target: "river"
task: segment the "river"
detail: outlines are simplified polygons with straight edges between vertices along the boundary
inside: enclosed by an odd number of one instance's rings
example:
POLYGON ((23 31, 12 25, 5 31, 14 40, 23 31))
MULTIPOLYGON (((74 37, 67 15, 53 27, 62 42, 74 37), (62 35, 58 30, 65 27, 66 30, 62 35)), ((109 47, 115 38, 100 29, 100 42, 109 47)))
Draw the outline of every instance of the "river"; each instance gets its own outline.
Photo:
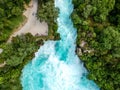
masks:
POLYGON ((23 90, 99 90, 99 87, 94 83, 95 82, 86 78, 86 77, 88 73, 83 64, 78 57, 75 52, 76 44, 76 39, 77 35, 76 30, 73 26, 73 24, 70 18, 70 16, 73 10, 73 7, 72 0, 55 0, 55 7, 58 7, 60 11, 57 19, 58 27, 58 33, 60 33, 61 40, 57 41, 52 41, 50 40, 45 42, 43 46, 41 46, 39 50, 35 54, 35 56, 31 62, 26 65, 22 71, 21 81, 23 88, 23 90))

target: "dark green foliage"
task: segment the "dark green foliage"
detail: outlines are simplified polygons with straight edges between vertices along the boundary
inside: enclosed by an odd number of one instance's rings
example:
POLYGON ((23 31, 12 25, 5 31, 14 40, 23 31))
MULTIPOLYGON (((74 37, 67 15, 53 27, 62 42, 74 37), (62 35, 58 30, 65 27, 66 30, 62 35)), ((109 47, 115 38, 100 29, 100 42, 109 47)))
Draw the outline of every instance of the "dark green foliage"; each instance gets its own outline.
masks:
POLYGON ((13 39, 11 44, 6 44, 8 45, 4 46, 4 50, 2 54, 0 56, 0 60, 2 60, 6 61, 6 65, 2 68, 0 68, 0 90, 22 90, 20 82, 21 69, 22 70, 25 64, 26 65, 34 56, 34 54, 42 43, 43 43, 42 39, 41 42, 39 41, 36 41, 36 38, 32 36, 32 35, 28 33, 28 34, 15 37, 13 39), (37 43, 39 42, 39 44, 37 43))
MULTIPOLYGON (((2 54, 0 54, 0 61, 1 63, 5 61, 6 63, 6 65, 4 67, 0 68, 0 90, 22 90, 22 88, 20 82, 21 71, 26 64, 34 57, 34 54, 43 43, 43 40, 52 39, 58 39, 60 38, 58 33, 57 32, 57 25, 54 21, 56 20, 58 12, 54 7, 54 3, 53 1, 41 0, 41 4, 39 1, 38 18, 39 18, 43 21, 46 21, 48 23, 49 27, 49 29, 48 36, 38 36, 34 37, 30 34, 23 35, 14 37, 12 40, 12 43, 8 44, 2 44, 0 47, 2 47, 4 50, 2 54), (41 16, 44 15, 45 15, 45 17, 41 16), (40 7, 41 5, 41 9, 40 7), (49 11, 48 9, 49 7, 49 11)), ((9 35, 6 33, 6 34, 2 34, 4 32, 10 29, 10 30, 14 29, 12 28, 13 24, 11 23, 13 20, 15 24, 17 19, 17 17, 21 16, 22 15, 16 16, 14 16, 20 14, 18 13, 14 13, 16 12, 16 8, 14 8, 12 11, 12 13, 16 14, 12 17, 12 14, 10 18, 6 18, 4 21, 8 23, 4 24, 2 22, 0 28, 3 28, 5 24, 9 29, 5 30, 4 29, 2 30, 1 35, 5 35, 4 36, 5 37, 1 36, 0 38, 1 42, 5 42, 5 41, 9 35), (7 34, 7 36, 6 35, 7 34)), ((20 0, 16 2, 18 3, 19 1, 23 3, 23 2, 24 1, 20 0)), ((25 0, 26 3, 30 2, 28 1, 30 0, 25 0)), ((0 9, 1 12, 4 12, 2 11, 4 10, 0 9)), ((0 13, 2 16, 3 14, 4 13, 0 13)), ((16 0, 14 2, 15 4, 16 0)), ((20 11, 18 10, 17 10, 18 12, 20 11)))
POLYGON ((29 4, 30 0, 25 0, 22 2, 26 2, 24 3, 29 4))
POLYGON ((114 8, 110 13, 109 17, 109 21, 115 25, 120 25, 120 1, 119 0, 115 0, 115 4, 114 8))
POLYGON ((54 22, 57 18, 58 14, 58 10, 55 8, 54 7, 54 0, 48 1, 50 0, 42 2, 39 1, 39 2, 41 5, 40 7, 39 5, 38 14, 38 19, 39 17, 40 21, 44 21, 48 23, 50 25, 56 24, 54 22))
POLYGON ((23 21, 23 16, 22 15, 24 8, 24 4, 26 2, 27 3, 31 0, 25 0, 26 1, 24 2, 24 0, 4 0, 0 0, 0 42, 2 42, 6 41, 9 37, 10 33, 11 35, 12 30, 16 28, 17 26, 18 28, 19 23, 23 21))
POLYGON ((120 14, 120 1, 118 0, 83 0, 77 1, 79 0, 73 0, 73 3, 75 7, 73 12, 72 17, 74 24, 77 29, 78 34, 77 41, 77 46, 81 48, 82 52, 82 55, 79 55, 81 59, 82 60, 83 60, 89 72, 88 78, 92 79, 93 80, 100 86, 101 90, 120 90, 120 47, 120 22, 119 18, 120 14), (81 45, 82 41, 86 42, 84 46, 82 48, 81 45), (90 52, 88 51, 85 50, 90 50, 90 52))
POLYGON ((39 6, 37 16, 41 22, 43 21, 47 22, 47 23, 49 27, 48 38, 50 39, 54 39, 55 40, 60 38, 58 33, 57 32, 57 25, 56 21, 58 14, 59 9, 58 11, 58 9, 54 7, 54 0, 39 0, 39 6))
POLYGON ((75 5, 75 12, 76 10, 78 14, 82 16, 86 19, 90 16, 92 16, 92 17, 96 22, 100 22, 105 21, 109 13, 113 8, 115 3, 115 0, 80 0, 78 3, 78 0, 73 0, 73 2, 75 5))

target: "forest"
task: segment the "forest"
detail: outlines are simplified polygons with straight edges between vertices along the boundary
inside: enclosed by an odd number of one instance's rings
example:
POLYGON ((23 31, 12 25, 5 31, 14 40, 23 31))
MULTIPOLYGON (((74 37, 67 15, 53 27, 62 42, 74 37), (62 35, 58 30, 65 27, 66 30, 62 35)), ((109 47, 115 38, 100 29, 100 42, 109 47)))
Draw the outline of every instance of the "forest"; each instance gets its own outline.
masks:
POLYGON ((21 72, 23 68, 27 63, 31 61, 34 56, 34 53, 37 52, 38 48, 44 43, 43 41, 50 39, 52 40, 59 39, 59 35, 56 30, 57 30, 57 25, 55 21, 58 15, 58 11, 55 7, 54 9, 54 0, 39 0, 39 4, 37 16, 40 21, 45 21, 48 23, 49 27, 49 29, 48 36, 34 36, 29 33, 20 35, 20 36, 13 37, 11 43, 7 43, 7 41, 10 36, 14 30, 15 29, 19 27, 20 23, 25 22, 23 21, 27 18, 22 15, 24 10, 25 10, 25 5, 28 5, 30 1, 31 0, 0 0, 0 12, 3 12, 1 13, 0 14, 0 48, 4 49, 3 50, 3 51, 0 55, 0 64, 1 66, 4 62, 5 64, 5 66, 0 67, 0 90, 22 90, 22 87, 20 82, 21 72))
POLYGON ((24 9, 24 5, 29 3, 30 0, 0 0, 0 43, 4 42, 8 39, 10 34, 11 34, 12 30, 18 27, 20 23, 21 22, 26 18, 22 16, 22 14, 25 8, 24 9))
MULTIPOLYGON (((77 46, 76 51, 78 55, 83 62, 89 73, 88 76, 89 79, 94 80, 101 89, 102 90, 120 90, 120 36, 120 1, 118 0, 73 0, 74 8, 73 12, 71 16, 73 22, 78 34, 76 44, 77 42, 77 46)), ((0 66, 0 90, 22 90, 22 88, 20 82, 20 77, 22 68, 34 57, 34 54, 38 49, 44 42, 42 41, 49 40, 57 40, 60 38, 59 35, 56 30, 57 30, 56 18, 57 18, 59 10, 55 8, 54 7, 54 0, 39 0, 39 4, 37 16, 40 21, 45 21, 49 24, 49 29, 48 36, 33 36, 29 33, 25 35, 17 36, 13 38, 11 43, 6 43, 6 42, 13 31, 13 30, 19 26, 19 24, 25 20, 25 18, 22 14, 24 10, 25 10, 24 5, 29 3, 31 1, 29 0, 0 0, 0 48, 4 49, 3 53, 0 54, 0 63, 6 62, 6 65, 1 68, 0 66)))
POLYGON ((84 62, 84 64, 88 70, 89 71, 88 78, 95 81, 101 89, 102 90, 120 90, 120 46, 120 1, 118 0, 77 0, 73 0, 74 8, 74 10, 71 17, 74 23, 74 25, 77 29, 78 34, 77 41, 77 53, 82 61, 84 62))

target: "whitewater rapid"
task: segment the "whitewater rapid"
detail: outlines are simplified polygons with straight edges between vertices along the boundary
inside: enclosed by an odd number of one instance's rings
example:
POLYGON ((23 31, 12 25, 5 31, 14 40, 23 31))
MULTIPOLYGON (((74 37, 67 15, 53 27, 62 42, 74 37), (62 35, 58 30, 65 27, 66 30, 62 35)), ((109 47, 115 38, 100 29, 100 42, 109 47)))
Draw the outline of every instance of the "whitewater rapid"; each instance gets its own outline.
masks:
POLYGON ((57 19, 58 27, 58 33, 60 33, 60 36, 61 40, 57 41, 52 41, 50 40, 45 42, 43 46, 41 46, 39 50, 35 54, 35 56, 31 62, 26 65, 22 71, 21 82, 23 89, 24 90, 99 90, 99 88, 92 80, 88 80, 86 77, 88 73, 83 64, 79 59, 75 52, 76 44, 76 39, 77 35, 76 30, 73 26, 73 24, 70 18, 70 16, 73 10, 73 7, 72 0, 55 0, 55 7, 59 8, 59 15, 57 19))

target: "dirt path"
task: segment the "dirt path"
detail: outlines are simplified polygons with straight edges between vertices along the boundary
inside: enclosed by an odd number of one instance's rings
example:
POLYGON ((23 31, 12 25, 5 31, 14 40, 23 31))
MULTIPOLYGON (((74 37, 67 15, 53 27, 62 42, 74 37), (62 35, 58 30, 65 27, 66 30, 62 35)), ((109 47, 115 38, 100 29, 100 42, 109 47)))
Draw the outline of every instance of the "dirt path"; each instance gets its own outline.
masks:
POLYGON ((11 35, 8 41, 9 42, 11 42, 12 37, 16 37, 15 36, 27 33, 30 33, 35 36, 36 35, 48 35, 48 27, 47 23, 43 22, 40 22, 39 19, 38 21, 36 16, 38 5, 38 0, 31 0, 31 3, 30 3, 28 8, 27 9, 23 14, 27 17, 27 21, 23 26, 18 28, 20 30, 18 30, 11 35))

